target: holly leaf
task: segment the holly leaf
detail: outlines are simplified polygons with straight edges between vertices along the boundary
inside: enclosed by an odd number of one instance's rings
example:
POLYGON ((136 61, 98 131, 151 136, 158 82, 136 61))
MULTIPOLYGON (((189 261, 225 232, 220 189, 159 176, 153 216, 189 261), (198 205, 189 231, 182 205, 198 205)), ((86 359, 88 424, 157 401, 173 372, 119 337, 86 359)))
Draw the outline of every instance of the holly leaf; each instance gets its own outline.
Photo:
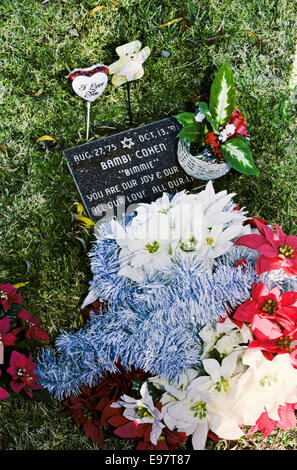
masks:
POLYGON ((236 136, 220 146, 221 151, 226 161, 237 171, 246 175, 259 175, 259 171, 256 167, 254 163, 251 150, 248 144, 248 139, 243 140, 243 139, 236 136))
POLYGON ((215 121, 220 126, 224 126, 228 121, 235 107, 235 89, 233 72, 227 63, 224 63, 219 70, 211 86, 210 99, 209 109, 212 116, 215 121))

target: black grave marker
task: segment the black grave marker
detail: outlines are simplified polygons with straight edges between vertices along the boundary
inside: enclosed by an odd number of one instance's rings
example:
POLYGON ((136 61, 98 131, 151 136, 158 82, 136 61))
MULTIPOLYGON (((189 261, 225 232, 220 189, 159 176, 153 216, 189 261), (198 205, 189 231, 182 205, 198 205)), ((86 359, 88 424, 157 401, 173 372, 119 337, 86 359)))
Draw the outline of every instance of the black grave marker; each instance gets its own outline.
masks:
POLYGON ((180 166, 177 159, 177 135, 180 129, 180 125, 174 117, 166 119, 133 129, 64 151, 70 171, 76 184, 89 217, 95 222, 103 216, 110 218, 114 216, 121 217, 130 205, 129 213, 136 204, 143 202, 151 202, 162 196, 163 192, 173 194, 184 189, 192 189, 198 182, 186 174, 180 166))

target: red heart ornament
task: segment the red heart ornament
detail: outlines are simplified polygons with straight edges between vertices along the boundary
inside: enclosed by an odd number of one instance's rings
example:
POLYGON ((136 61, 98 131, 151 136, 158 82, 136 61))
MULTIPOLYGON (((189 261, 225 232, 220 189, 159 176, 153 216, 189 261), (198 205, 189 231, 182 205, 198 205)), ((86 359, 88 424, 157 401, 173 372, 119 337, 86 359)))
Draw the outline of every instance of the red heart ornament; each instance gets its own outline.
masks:
POLYGON ((107 85, 108 81, 108 75, 109 71, 107 67, 101 64, 98 64, 91 67, 83 69, 73 69, 67 77, 68 82, 70 83, 75 93, 82 98, 87 101, 92 102, 101 95, 104 91, 107 85))

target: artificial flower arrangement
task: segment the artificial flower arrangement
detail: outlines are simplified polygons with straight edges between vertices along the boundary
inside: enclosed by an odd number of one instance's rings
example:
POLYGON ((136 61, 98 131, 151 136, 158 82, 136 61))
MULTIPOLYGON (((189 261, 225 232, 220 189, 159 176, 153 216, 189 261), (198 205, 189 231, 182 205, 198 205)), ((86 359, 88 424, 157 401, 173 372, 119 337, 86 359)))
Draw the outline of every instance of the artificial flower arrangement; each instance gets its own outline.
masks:
MULTIPOLYGON (((249 143, 250 138, 247 129, 247 123, 243 114, 236 108, 234 76, 232 71, 228 64, 224 63, 219 70, 211 86, 209 105, 205 102, 199 102, 196 113, 185 112, 175 116, 182 126, 178 135, 180 142, 178 149, 179 161, 186 171, 195 176, 205 178, 195 174, 203 168, 205 172, 214 164, 216 168, 220 168, 219 162, 224 174, 232 167, 239 172, 248 175, 258 175, 259 172, 254 163, 249 143), (200 167, 202 161, 208 162, 208 167, 200 167)), ((213 177, 221 176, 222 170, 218 171, 213 177)))
POLYGON ((0 284, 0 386, 0 401, 9 397, 9 389, 16 393, 25 392, 25 394, 31 398, 33 397, 33 392, 43 388, 38 383, 38 377, 35 372, 36 365, 32 360, 32 355, 30 351, 30 347, 33 341, 40 342, 46 342, 49 338, 47 333, 44 329, 40 328, 40 321, 37 317, 32 317, 29 313, 23 306, 23 300, 16 287, 9 284, 0 284), (4 370, 1 371, 2 366, 4 370))
POLYGON ((75 421, 83 426, 87 435, 102 447, 103 443, 103 427, 109 426, 117 436, 135 441, 137 449, 160 450, 189 448, 204 449, 207 438, 237 440, 246 433, 262 431, 265 438, 275 427, 290 429, 296 426, 295 411, 297 404, 297 236, 287 236, 276 223, 272 229, 264 219, 249 219, 245 212, 233 202, 233 195, 223 191, 216 193, 210 181, 204 190, 196 194, 179 193, 172 197, 166 195, 151 204, 140 204, 135 215, 122 222, 109 220, 100 227, 90 255, 93 278, 84 306, 88 308, 83 327, 75 332, 62 332, 56 341, 56 350, 44 349, 39 357, 36 371, 41 385, 57 398, 65 401, 65 412, 73 413, 75 421))

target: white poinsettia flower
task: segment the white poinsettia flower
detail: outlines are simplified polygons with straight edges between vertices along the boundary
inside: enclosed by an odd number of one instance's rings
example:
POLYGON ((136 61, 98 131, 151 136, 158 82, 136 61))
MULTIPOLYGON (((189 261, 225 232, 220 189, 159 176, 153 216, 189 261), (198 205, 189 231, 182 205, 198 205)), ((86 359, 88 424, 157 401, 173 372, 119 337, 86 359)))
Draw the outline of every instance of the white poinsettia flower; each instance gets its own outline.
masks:
POLYGON ((169 214, 171 221, 173 243, 172 244, 173 249, 178 248, 184 251, 192 251, 199 252, 201 249, 203 241, 205 229, 201 205, 194 202, 190 203, 181 203, 175 206, 170 210, 169 214))
POLYGON ((125 230, 124 234, 119 230, 118 232, 121 239, 115 239, 121 248, 119 255, 119 259, 121 268, 119 274, 128 277, 133 280, 140 282, 144 280, 145 275, 157 269, 162 269, 171 263, 170 244, 172 237, 169 217, 162 213, 156 213, 148 223, 139 224, 137 220, 133 219, 131 224, 125 230))
POLYGON ((271 360, 265 358, 261 351, 251 348, 246 351, 242 358, 242 362, 249 367, 245 373, 241 376, 237 384, 236 396, 234 398, 234 410, 241 418, 243 425, 254 425, 261 414, 266 410, 268 415, 272 420, 279 421, 278 407, 287 403, 297 403, 297 370, 292 366, 289 354, 280 354, 276 356, 271 360))
POLYGON ((167 214, 167 213, 172 205, 170 201, 169 195, 167 193, 163 193, 162 197, 158 198, 157 200, 150 203, 141 203, 137 206, 136 210, 137 216, 136 216, 138 223, 142 224, 147 222, 150 217, 154 214, 158 214, 160 213, 167 214))
POLYGON ((211 351, 215 348, 221 355, 225 356, 230 354, 235 351, 245 351, 249 342, 253 339, 251 331, 245 324, 240 328, 227 317, 224 321, 206 325, 199 333, 200 338, 203 340, 203 351, 201 357, 206 358, 211 351))
POLYGON ((167 403, 179 400, 185 398, 187 392, 186 391, 188 387, 192 380, 198 376, 199 372, 196 369, 190 368, 183 373, 178 377, 178 381, 174 383, 161 378, 157 376, 149 378, 148 381, 152 382, 155 387, 161 390, 165 390, 161 398, 161 402, 164 406, 167 403))
POLYGON ((245 234, 248 229, 243 227, 242 223, 246 218, 242 210, 234 210, 235 206, 232 202, 233 193, 228 195, 226 191, 222 191, 216 194, 210 180, 204 190, 197 194, 190 194, 183 190, 171 198, 165 192, 161 198, 150 204, 139 204, 136 210, 136 215, 127 227, 123 227, 118 222, 112 221, 112 235, 120 248, 119 253, 120 269, 119 274, 127 277, 136 282, 143 282, 146 277, 169 266, 176 257, 189 257, 196 256, 205 260, 206 269, 211 270, 214 260, 232 248, 234 239, 245 234))
POLYGON ((232 365, 225 363, 221 370, 218 362, 218 370, 214 371, 210 364, 208 364, 213 376, 201 376, 196 378, 191 382, 186 390, 186 395, 183 399, 169 403, 164 406, 164 421, 171 430, 176 429, 180 432, 184 432, 188 435, 192 435, 192 445, 195 450, 204 450, 207 435, 209 430, 213 431, 220 437, 228 439, 239 439, 243 434, 238 424, 237 417, 230 412, 232 401, 228 399, 227 395, 229 390, 226 391, 226 383, 222 381, 222 376, 218 374, 224 373, 226 382, 231 376, 234 370, 234 361, 231 359, 232 365), (217 383, 222 385, 219 391, 215 389, 217 383), (213 378, 218 379, 215 384, 213 378))
POLYGON ((247 325, 243 325, 241 329, 237 327, 230 330, 227 334, 223 334, 217 342, 216 347, 217 350, 222 356, 231 354, 231 352, 236 351, 244 351, 248 348, 248 343, 253 340, 252 334, 247 325))
POLYGON ((163 412, 154 406, 153 400, 149 393, 148 388, 147 382, 144 382, 140 390, 141 399, 135 399, 126 395, 121 396, 121 400, 111 404, 111 407, 118 408, 124 407, 125 409, 122 415, 129 420, 134 421, 138 423, 143 423, 152 424, 152 429, 150 435, 150 439, 153 445, 157 445, 157 442, 162 432, 162 430, 165 426, 161 421, 163 418, 163 412))
POLYGON ((230 392, 232 384, 234 383, 234 379, 237 363, 239 352, 235 351, 227 356, 223 359, 221 364, 216 360, 211 358, 202 360, 203 367, 206 372, 210 377, 213 383, 210 388, 213 392, 217 393, 221 393, 223 391, 227 393, 230 392))
POLYGON ((229 223, 233 221, 239 224, 246 220, 245 212, 242 210, 234 210, 235 205, 232 201, 233 196, 234 198, 235 193, 227 194, 226 190, 215 193, 212 182, 210 180, 206 186, 204 190, 197 194, 197 202, 201 203, 206 225, 207 227, 211 227, 215 225, 229 223))
POLYGON ((233 241, 243 234, 243 226, 239 224, 232 224, 226 228, 222 225, 215 225, 209 230, 207 232, 203 241, 204 247, 209 247, 208 256, 211 260, 212 257, 214 259, 228 252, 233 246, 233 241))

